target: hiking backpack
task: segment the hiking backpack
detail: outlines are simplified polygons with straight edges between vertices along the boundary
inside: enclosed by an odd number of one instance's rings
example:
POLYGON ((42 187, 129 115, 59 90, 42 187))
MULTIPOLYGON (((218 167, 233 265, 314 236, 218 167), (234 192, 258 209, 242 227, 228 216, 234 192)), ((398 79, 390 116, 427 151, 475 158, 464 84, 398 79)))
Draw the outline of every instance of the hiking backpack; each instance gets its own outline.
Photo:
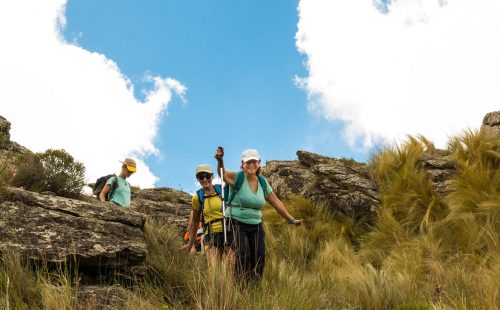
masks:
MULTIPOLYGON (((204 234, 209 224, 215 223, 222 220, 222 219, 213 220, 213 221, 207 223, 205 222, 204 213, 204 202, 205 198, 204 193, 204 189, 202 188, 197 191, 197 194, 200 205, 201 215, 202 226, 203 232, 204 234)), ((214 188, 217 194, 221 197, 222 193, 222 189, 220 184, 214 184, 214 188)))
POLYGON ((112 197, 115 191, 118 186, 118 182, 117 177, 114 173, 109 175, 103 176, 97 179, 93 188, 93 195, 96 195, 97 199, 99 199, 99 196, 103 189, 109 179, 113 177, 115 178, 111 186, 111 188, 107 194, 105 198, 106 198, 106 201, 109 201, 112 197))

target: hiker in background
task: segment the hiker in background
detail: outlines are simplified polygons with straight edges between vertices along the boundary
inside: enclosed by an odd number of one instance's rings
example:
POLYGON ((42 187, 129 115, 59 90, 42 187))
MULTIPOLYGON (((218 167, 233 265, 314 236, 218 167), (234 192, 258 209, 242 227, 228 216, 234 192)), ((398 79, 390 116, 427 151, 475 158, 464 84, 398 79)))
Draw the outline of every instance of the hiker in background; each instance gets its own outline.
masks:
MULTIPOLYGON (((242 285, 252 279, 257 282, 262 278, 265 264, 265 234, 263 228, 261 210, 264 206, 266 201, 290 224, 301 225, 303 219, 296 219, 290 215, 284 205, 277 197, 266 179, 260 175, 260 156, 256 149, 248 149, 242 152, 241 163, 241 171, 235 172, 223 169, 223 180, 230 185, 227 203, 226 216, 230 218, 230 225, 233 232, 233 248, 236 258, 236 276, 242 285)), ((216 152, 215 157, 218 163, 218 173, 224 166, 223 161, 224 149, 220 146, 216 152)))
POLYGON ((99 196, 100 201, 105 202, 107 195, 111 188, 115 188, 113 192, 111 197, 109 197, 109 201, 119 206, 128 207, 130 206, 131 196, 131 191, 130 186, 126 179, 136 172, 136 164, 134 160, 130 158, 126 158, 122 163, 121 173, 118 176, 109 178, 99 196))
MULTIPOLYGON (((199 219, 198 221, 199 223, 194 244, 194 245, 190 251, 187 252, 191 253, 198 252, 202 252, 202 242, 203 234, 202 221, 199 219)), ((184 245, 188 244, 188 243, 190 239, 190 231, 191 223, 193 222, 194 218, 194 210, 191 210, 189 219, 187 227, 183 229, 182 234, 183 239, 183 243, 184 245)))
MULTIPOLYGON (((202 221, 204 233, 203 242, 209 263, 216 258, 222 259, 224 253, 230 256, 229 249, 224 243, 223 222, 222 202, 221 197, 222 190, 220 184, 212 184, 213 176, 213 172, 211 166, 206 164, 201 164, 196 167, 196 177, 202 188, 193 196, 192 200, 193 218, 189 230, 190 234, 188 243, 182 247, 182 250, 189 253, 194 244, 200 219, 202 221)), ((228 240, 231 240, 231 235, 227 234, 228 240)))

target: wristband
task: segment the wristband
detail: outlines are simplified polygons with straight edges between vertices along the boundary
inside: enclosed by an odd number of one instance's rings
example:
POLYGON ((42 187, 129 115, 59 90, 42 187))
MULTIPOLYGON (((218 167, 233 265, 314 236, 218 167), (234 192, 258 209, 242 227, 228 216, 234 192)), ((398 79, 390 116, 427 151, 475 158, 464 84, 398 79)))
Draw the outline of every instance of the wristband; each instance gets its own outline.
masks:
POLYGON ((293 224, 295 222, 295 218, 293 216, 290 220, 289 219, 287 223, 289 224, 293 224))

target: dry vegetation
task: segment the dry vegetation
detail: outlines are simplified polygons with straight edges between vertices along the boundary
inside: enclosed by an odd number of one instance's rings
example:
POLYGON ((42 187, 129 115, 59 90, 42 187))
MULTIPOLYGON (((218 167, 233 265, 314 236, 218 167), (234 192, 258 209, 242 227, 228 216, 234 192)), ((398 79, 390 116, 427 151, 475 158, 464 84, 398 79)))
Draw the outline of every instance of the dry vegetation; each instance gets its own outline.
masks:
MULTIPOLYGON (((448 149, 449 159, 457 163, 457 174, 451 195, 443 199, 434 193, 430 182, 418 162, 422 154, 433 150, 433 145, 422 137, 409 139, 405 144, 393 149, 387 149, 374 156, 370 164, 371 174, 378 180, 381 189, 382 205, 376 225, 370 229, 348 218, 334 218, 322 205, 311 205, 297 196, 285 202, 294 214, 305 219, 304 225, 298 228, 287 225, 270 209, 265 210, 267 256, 265 276, 260 286, 240 288, 232 281, 231 268, 222 264, 208 265, 204 257, 199 255, 189 256, 179 252, 180 241, 175 229, 156 223, 147 223, 146 236, 148 244, 147 273, 146 279, 135 284, 124 304, 125 309, 341 309, 500 309, 500 187, 500 139, 478 132, 468 132, 450 141, 448 149)), ((4 255, 0 269, 0 308, 29 309, 35 308, 64 309, 71 307, 71 293, 78 281, 69 273, 62 270, 54 275, 42 270, 28 270, 18 256, 4 255)))

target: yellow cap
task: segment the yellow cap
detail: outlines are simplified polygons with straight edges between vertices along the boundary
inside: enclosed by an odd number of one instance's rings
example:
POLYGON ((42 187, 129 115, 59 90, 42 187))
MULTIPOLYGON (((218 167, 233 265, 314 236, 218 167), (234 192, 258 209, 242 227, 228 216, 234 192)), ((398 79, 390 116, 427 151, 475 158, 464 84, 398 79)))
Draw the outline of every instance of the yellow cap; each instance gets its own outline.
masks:
POLYGON ((127 169, 132 172, 136 172, 137 171, 136 167, 136 163, 133 159, 129 158, 125 158, 125 160, 120 162, 125 165, 126 165, 127 169))

